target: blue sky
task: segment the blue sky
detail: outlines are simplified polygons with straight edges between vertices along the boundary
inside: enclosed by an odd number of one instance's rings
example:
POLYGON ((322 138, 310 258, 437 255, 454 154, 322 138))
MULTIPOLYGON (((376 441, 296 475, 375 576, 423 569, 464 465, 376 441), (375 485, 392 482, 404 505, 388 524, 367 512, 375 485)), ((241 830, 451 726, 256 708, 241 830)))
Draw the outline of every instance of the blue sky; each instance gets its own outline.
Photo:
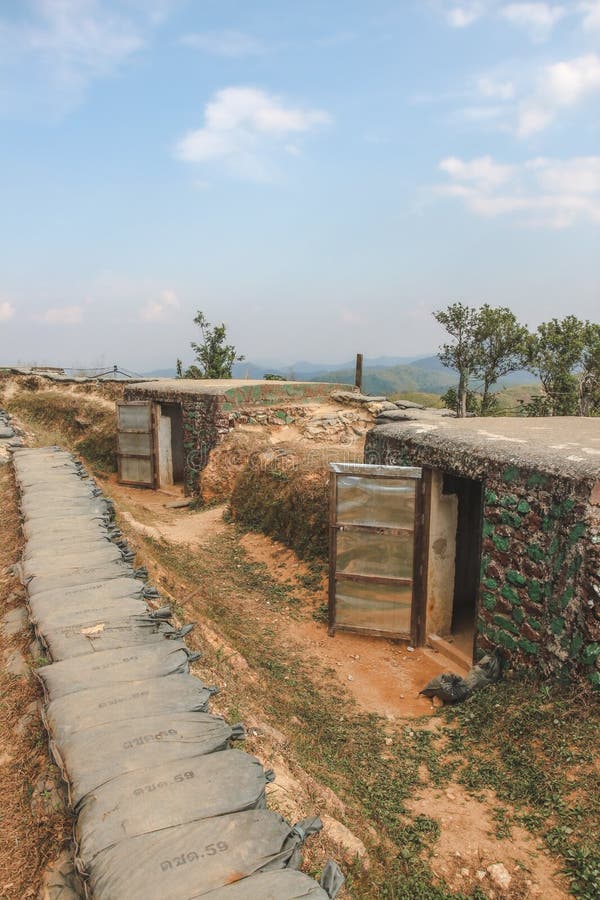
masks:
POLYGON ((76 365, 119 364, 137 371, 172 365, 178 355, 187 360, 198 307, 214 322, 226 321, 232 342, 251 360, 343 361, 360 350, 368 356, 428 354, 442 339, 430 313, 452 301, 510 305, 528 325, 569 313, 598 320, 600 298, 600 0, 517 2, 499 0, 40 0, 1 0, 0 13, 0 364, 30 361, 76 365))

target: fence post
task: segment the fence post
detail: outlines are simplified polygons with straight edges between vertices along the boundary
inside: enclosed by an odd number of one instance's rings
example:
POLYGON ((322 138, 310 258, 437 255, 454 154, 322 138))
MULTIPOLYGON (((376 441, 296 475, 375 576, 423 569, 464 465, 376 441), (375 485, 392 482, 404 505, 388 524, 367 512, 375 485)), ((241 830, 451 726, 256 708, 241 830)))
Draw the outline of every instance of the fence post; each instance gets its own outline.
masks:
POLYGON ((355 384, 358 389, 362 392, 362 385, 363 363, 363 353, 357 353, 356 360, 356 365, 355 384))

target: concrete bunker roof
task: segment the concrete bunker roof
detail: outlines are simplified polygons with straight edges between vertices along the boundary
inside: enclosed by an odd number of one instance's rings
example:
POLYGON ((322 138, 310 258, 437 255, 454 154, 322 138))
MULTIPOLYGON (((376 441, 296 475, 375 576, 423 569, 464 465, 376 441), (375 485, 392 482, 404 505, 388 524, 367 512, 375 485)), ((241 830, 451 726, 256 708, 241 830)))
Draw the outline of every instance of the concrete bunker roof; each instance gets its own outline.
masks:
POLYGON ((235 405, 240 405, 246 402, 255 403, 265 403, 299 401, 329 397, 332 392, 342 390, 357 390, 350 385, 322 382, 304 382, 255 379, 157 379, 152 381, 128 383, 126 387, 126 396, 131 400, 138 394, 143 398, 172 399, 183 396, 196 396, 219 397, 235 405))
POLYGON ((373 430, 376 435, 390 439, 391 443, 408 441, 413 445, 430 451, 436 460, 447 461, 448 467, 459 471, 467 461, 475 462, 484 470, 486 462, 522 467, 576 480, 600 479, 600 418, 569 417, 503 418, 475 418, 461 419, 440 417, 435 420, 415 420, 378 426, 373 430))

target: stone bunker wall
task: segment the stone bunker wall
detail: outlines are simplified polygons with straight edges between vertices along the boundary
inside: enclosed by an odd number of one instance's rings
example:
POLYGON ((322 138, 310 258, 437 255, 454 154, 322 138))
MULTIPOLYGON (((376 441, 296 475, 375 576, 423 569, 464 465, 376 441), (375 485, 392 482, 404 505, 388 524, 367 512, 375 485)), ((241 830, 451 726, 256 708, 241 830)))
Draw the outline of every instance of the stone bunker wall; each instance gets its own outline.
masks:
POLYGON ((125 401, 140 400, 180 404, 182 409, 184 456, 184 488, 186 495, 202 495, 200 476, 208 461, 210 453, 236 425, 287 425, 296 423, 307 416, 307 403, 318 400, 328 400, 332 391, 346 386, 333 384, 297 384, 280 382, 233 387, 224 394, 191 393, 174 390, 157 390, 156 383, 149 382, 146 388, 141 385, 125 389, 124 396, 125 401))
POLYGON ((584 676, 596 690, 600 688, 600 488, 589 481, 559 477, 521 465, 502 464, 476 456, 459 447, 436 447, 420 444, 418 436, 382 434, 372 430, 367 437, 365 460, 382 464, 427 466, 457 475, 483 481, 484 487, 483 533, 476 643, 478 653, 497 647, 503 648, 514 666, 537 667, 544 674, 552 673, 566 680, 584 676))

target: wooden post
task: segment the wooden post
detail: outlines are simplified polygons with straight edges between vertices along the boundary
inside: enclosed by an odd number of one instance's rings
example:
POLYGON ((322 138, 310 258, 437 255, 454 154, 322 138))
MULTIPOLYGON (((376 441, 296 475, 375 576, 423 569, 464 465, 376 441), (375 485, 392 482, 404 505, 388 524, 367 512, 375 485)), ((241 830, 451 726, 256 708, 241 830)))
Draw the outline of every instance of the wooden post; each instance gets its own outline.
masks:
POLYGON ((358 353, 356 357, 356 367, 355 384, 362 393, 362 383, 363 361, 363 354, 358 353))

